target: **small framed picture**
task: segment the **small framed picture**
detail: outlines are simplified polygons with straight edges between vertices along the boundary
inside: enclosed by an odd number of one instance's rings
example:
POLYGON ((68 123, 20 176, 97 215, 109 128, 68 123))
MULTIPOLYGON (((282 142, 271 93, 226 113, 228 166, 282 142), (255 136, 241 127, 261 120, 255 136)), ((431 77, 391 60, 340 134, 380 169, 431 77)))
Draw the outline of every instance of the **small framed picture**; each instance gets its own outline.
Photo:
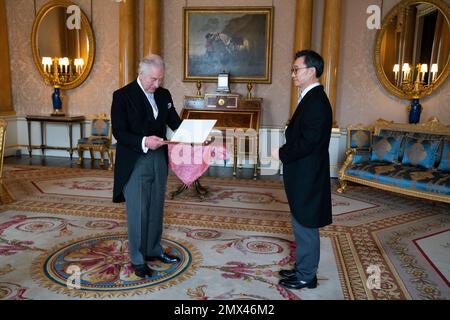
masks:
POLYGON ((221 72, 223 73, 219 73, 218 78, 217 92, 223 92, 228 93, 230 92, 229 83, 229 74, 225 72, 221 72))

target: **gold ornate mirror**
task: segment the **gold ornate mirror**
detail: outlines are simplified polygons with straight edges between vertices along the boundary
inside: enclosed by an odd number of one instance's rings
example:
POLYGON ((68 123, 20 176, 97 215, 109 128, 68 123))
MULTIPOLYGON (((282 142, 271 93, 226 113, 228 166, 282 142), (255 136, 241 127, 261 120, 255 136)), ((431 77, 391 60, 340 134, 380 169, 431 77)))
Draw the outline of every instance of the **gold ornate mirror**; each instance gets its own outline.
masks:
POLYGON ((446 80, 450 72, 450 6, 441 0, 430 0, 426 1, 410 0, 403 0, 392 9, 383 20, 382 27, 378 32, 375 47, 374 61, 377 77, 388 91, 398 97, 417 100, 431 94, 436 89, 446 80))
POLYGON ((55 88, 69 89, 74 88, 82 84, 86 79, 90 72, 94 61, 95 45, 93 32, 90 24, 84 12, 76 5, 70 1, 62 0, 53 0, 44 5, 38 13, 33 24, 32 37, 32 48, 33 56, 36 66, 46 83, 51 85, 55 88))

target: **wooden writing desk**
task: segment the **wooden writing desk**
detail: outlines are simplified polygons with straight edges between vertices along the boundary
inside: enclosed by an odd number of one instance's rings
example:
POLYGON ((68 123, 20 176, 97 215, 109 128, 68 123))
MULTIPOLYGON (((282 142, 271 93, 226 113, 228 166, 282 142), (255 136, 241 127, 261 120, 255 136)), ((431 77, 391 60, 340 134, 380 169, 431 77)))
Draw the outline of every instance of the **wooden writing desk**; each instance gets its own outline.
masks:
POLYGON ((237 160, 239 156, 247 155, 254 160, 254 177, 257 178, 257 169, 259 162, 258 134, 260 125, 262 99, 253 99, 249 100, 243 99, 239 99, 236 107, 227 106, 227 95, 217 94, 216 105, 212 107, 209 101, 208 106, 204 97, 189 96, 185 96, 184 101, 184 107, 181 113, 181 119, 211 119, 218 120, 214 128, 222 131, 226 140, 224 142, 233 144, 233 155, 234 160, 233 169, 233 175, 236 176, 237 160), (228 141, 231 137, 232 141, 228 141))

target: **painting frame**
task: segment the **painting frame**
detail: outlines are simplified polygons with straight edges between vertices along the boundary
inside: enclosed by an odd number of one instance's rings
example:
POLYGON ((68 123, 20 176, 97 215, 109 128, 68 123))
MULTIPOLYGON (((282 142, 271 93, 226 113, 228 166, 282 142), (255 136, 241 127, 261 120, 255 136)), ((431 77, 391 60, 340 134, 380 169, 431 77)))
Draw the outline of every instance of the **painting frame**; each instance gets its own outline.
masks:
POLYGON ((183 74, 183 81, 188 82, 200 81, 205 82, 217 82, 217 74, 225 72, 230 74, 230 82, 239 83, 272 83, 273 20, 275 7, 183 7, 183 55, 184 59, 183 74), (264 32, 260 33, 263 28, 264 32))

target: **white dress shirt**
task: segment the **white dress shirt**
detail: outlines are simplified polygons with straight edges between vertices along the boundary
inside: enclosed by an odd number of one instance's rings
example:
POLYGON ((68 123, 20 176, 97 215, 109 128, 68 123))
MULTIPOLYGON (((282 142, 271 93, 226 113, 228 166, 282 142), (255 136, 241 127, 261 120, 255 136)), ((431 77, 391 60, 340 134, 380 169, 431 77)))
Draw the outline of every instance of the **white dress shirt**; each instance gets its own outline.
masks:
MULTIPOLYGON (((139 86, 142 90, 146 96, 152 108, 153 114, 155 119, 157 118, 158 114, 158 110, 155 99, 154 98, 154 94, 145 92, 144 88, 143 88, 139 78, 137 78, 137 82, 139 86)), ((148 152, 148 148, 145 145, 145 138, 147 137, 144 137, 141 144, 143 152, 146 153, 148 152)))
POLYGON ((314 88, 321 85, 319 84, 321 83, 317 82, 315 83, 314 83, 305 88, 302 92, 298 98, 297 104, 301 103, 300 102, 307 93, 314 88))

